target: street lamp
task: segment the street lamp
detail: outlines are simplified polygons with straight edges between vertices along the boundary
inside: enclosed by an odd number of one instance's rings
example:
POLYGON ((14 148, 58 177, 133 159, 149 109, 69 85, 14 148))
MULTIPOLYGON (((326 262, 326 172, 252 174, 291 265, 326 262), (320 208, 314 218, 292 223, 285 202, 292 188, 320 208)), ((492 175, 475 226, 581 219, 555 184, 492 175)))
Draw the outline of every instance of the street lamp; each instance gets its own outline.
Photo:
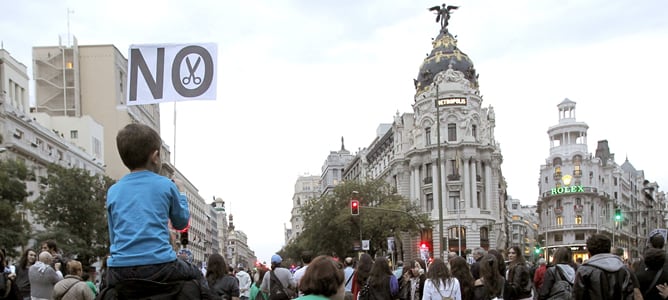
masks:
MULTIPOLYGON (((442 186, 443 188, 442 181, 441 158, 441 148, 440 125, 440 114, 438 98, 439 98, 439 85, 436 81, 436 97, 435 101, 436 111, 437 141, 437 167, 438 193, 437 197, 438 205, 438 211, 439 217, 438 221, 439 231, 439 255, 443 256, 444 249, 443 240, 443 204, 442 193, 443 195, 442 186)), ((441 257, 441 258, 445 259, 445 257, 441 257)))

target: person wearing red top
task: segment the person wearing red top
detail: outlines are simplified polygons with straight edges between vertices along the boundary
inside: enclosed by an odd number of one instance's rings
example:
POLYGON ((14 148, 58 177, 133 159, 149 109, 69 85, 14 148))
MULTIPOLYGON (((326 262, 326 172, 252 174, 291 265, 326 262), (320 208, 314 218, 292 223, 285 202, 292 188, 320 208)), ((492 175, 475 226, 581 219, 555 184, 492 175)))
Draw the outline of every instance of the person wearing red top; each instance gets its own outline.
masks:
POLYGON ((534 284, 535 290, 539 291, 541 287, 543 284, 543 282, 545 274, 547 268, 546 265, 546 261, 544 258, 540 258, 537 263, 539 265, 535 272, 533 280, 534 284))

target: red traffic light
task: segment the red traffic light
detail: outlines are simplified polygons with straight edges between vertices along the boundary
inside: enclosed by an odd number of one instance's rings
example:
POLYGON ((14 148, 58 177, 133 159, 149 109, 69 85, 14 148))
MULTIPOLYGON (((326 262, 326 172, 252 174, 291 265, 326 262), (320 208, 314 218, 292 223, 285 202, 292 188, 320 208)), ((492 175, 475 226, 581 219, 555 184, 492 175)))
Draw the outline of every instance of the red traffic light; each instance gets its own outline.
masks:
POLYGON ((351 214, 354 215, 359 215, 359 201, 357 200, 351 200, 351 214))

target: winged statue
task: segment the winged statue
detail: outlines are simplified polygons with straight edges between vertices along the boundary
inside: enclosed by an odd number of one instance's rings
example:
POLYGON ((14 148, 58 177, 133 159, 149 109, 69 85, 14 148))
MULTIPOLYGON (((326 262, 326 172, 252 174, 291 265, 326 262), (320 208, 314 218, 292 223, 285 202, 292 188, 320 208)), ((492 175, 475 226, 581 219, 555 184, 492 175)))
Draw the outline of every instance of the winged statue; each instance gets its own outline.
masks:
POLYGON ((441 29, 446 29, 448 25, 452 9, 453 10, 460 8, 457 6, 442 4, 442 6, 434 6, 428 9, 430 11, 434 11, 437 15, 436 19, 436 23, 440 21, 441 27, 441 29))

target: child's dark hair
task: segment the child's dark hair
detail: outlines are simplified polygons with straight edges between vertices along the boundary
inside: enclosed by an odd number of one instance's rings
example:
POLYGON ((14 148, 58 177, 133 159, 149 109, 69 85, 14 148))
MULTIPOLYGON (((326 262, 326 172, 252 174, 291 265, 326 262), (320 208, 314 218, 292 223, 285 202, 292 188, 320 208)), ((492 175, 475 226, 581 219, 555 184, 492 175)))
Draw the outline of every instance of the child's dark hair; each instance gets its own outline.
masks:
POLYGON ((133 170, 145 167, 152 153, 160 150, 162 141, 158 133, 149 126, 141 124, 134 123, 127 125, 118 132, 116 139, 117 146, 119 154, 125 166, 132 170, 133 170))

